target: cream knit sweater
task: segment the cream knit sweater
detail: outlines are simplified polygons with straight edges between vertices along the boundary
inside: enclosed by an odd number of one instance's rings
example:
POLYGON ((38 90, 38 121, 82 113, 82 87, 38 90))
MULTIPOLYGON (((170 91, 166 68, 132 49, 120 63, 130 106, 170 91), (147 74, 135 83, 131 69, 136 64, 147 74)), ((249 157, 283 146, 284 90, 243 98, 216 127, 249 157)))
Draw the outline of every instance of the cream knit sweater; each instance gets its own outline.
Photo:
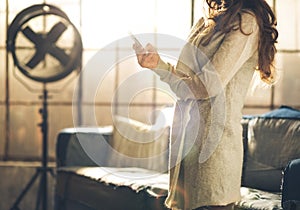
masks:
POLYGON ((183 49, 175 67, 160 60, 158 66, 154 71, 159 75, 161 80, 168 83, 178 98, 172 130, 170 145, 170 183, 169 194, 165 204, 170 208, 187 210, 210 205, 226 205, 239 200, 243 157, 242 128, 240 122, 244 100, 256 66, 258 61, 257 53, 259 29, 254 15, 244 12, 242 16, 242 28, 245 33, 250 33, 250 35, 243 34, 240 30, 234 30, 225 35, 215 34, 207 47, 198 43, 204 38, 204 34, 211 33, 211 27, 206 27, 203 18, 193 27, 189 41, 183 49))

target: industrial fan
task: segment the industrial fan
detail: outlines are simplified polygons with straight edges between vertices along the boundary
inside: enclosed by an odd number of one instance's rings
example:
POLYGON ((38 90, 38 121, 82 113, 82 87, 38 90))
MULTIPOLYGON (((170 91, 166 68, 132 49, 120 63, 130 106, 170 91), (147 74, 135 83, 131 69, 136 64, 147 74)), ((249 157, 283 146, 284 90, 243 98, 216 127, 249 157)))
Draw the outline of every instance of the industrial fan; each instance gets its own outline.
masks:
POLYGON ((70 74, 81 62, 82 44, 80 34, 64 12, 52 5, 42 4, 38 5, 34 5, 20 12, 14 19, 9 27, 7 34, 7 48, 12 54, 14 62, 20 71, 26 76, 38 82, 51 82, 59 80, 70 74))
POLYGON ((81 66, 82 48, 82 43, 80 35, 78 31, 64 12, 55 6, 47 4, 38 4, 27 8, 21 11, 14 19, 10 25, 7 32, 7 51, 11 52, 15 66, 27 77, 35 81, 43 83, 43 94, 41 98, 43 101, 43 106, 38 112, 42 115, 42 121, 39 125, 41 129, 43 137, 42 152, 42 162, 41 167, 37 167, 36 172, 29 181, 21 193, 16 199, 10 210, 19 210, 19 205, 22 200, 37 178, 41 175, 39 188, 37 196, 36 209, 40 207, 44 210, 48 208, 47 201, 47 172, 53 173, 52 168, 48 167, 48 145, 47 141, 48 131, 48 116, 47 105, 48 91, 46 88, 46 83, 59 80, 67 76, 74 70, 81 66))

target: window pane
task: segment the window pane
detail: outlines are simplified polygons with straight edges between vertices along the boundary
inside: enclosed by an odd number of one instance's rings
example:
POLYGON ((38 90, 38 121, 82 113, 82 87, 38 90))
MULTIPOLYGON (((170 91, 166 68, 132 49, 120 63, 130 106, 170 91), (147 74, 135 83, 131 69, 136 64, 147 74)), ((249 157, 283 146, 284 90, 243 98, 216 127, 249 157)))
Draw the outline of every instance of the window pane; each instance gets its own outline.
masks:
POLYGON ((128 36, 128 32, 131 31, 134 33, 139 33, 154 32, 155 18, 155 1, 137 0, 128 0, 126 1, 114 0, 104 2, 102 1, 82 1, 82 33, 84 46, 87 48, 99 48, 107 45, 112 42, 117 40, 125 36, 128 36))
POLYGON ((96 106, 93 104, 83 104, 82 109, 82 126, 103 126, 112 125, 112 108, 110 105, 104 104, 96 106))
POLYGON ((112 92, 115 85, 115 76, 114 65, 116 61, 116 51, 107 50, 105 51, 100 51, 92 56, 83 68, 82 71, 83 91, 82 89, 83 95, 83 101, 90 103, 96 102, 111 101, 112 92))
POLYGON ((3 156, 4 154, 5 148, 6 136, 5 138, 6 133, 5 120, 5 107, 2 105, 0 105, 0 126, 1 124, 0 129, 0 156, 3 156))
POLYGON ((157 11, 155 15, 156 24, 157 32, 174 36, 184 39, 187 37, 191 26, 191 6, 190 1, 174 0, 157 0, 157 11))
POLYGON ((1 11, 0 12, 0 31, 4 34, 1 34, 0 39, 0 47, 4 47, 2 48, 5 49, 4 46, 5 48, 6 36, 6 32, 5 34, 2 32, 6 31, 6 22, 3 20, 6 20, 5 13, 1 11))
POLYGON ((255 87, 252 91, 252 86, 250 86, 247 97, 246 98, 245 105, 248 106, 259 106, 257 107, 266 106, 270 106, 271 104, 271 91, 272 93, 271 87, 265 87, 262 83, 262 86, 258 86, 256 89, 255 87))
POLYGON ((194 0, 194 24, 200 19, 198 18, 204 17, 205 13, 204 15, 204 7, 203 2, 206 2, 203 0, 194 0))
POLYGON ((278 38, 278 49, 287 49, 291 50, 300 49, 300 23, 299 19, 300 17, 299 13, 300 9, 300 4, 299 0, 295 0, 283 1, 277 0, 276 2, 276 6, 278 22, 279 37, 278 38))
MULTIPOLYGON (((63 129, 65 128, 69 128, 74 127, 73 116, 74 112, 73 114, 71 107, 70 106, 60 105, 49 105, 48 108, 48 112, 49 116, 48 119, 49 123, 48 130, 49 128, 48 140, 49 156, 53 158, 55 157, 56 144, 56 140, 58 132, 63 129)), ((42 121, 41 117, 39 117, 38 119, 40 123, 42 121)), ((37 132, 41 133, 40 130, 37 132)), ((39 138, 39 142, 41 141, 39 138)))
POLYGON ((3 102, 4 102, 6 94, 6 79, 5 58, 6 54, 4 50, 0 50, 0 101, 3 102))
POLYGON ((258 115, 263 114, 270 111, 270 108, 257 108, 259 107, 255 108, 249 108, 245 107, 242 112, 244 116, 245 115, 258 115))
POLYGON ((18 106, 10 105, 10 135, 9 152, 11 156, 22 157, 39 157, 42 148, 41 143, 41 137, 40 128, 37 126, 40 121, 40 115, 38 114, 39 106, 18 106))
POLYGON ((300 73, 299 69, 300 63, 300 53, 290 54, 292 53, 288 54, 279 54, 279 58, 281 61, 280 65, 281 67, 282 75, 278 83, 275 88, 275 104, 279 106, 282 105, 299 106, 300 102, 300 96, 299 98, 300 88, 300 82, 299 84, 300 73))

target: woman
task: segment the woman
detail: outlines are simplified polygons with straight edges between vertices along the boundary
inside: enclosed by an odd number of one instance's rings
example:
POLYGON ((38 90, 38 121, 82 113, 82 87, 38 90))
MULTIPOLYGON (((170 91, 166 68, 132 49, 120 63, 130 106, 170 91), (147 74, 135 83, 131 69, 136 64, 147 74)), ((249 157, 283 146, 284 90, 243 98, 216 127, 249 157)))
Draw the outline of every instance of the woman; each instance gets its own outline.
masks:
POLYGON ((136 51, 138 62, 142 67, 149 68, 156 72, 162 81, 167 82, 178 97, 171 137, 170 174, 170 183, 169 194, 165 203, 167 207, 174 209, 233 209, 233 204, 240 199, 240 193, 243 153, 241 120, 244 101, 246 94, 254 73, 259 72, 261 80, 269 84, 274 82, 274 73, 273 63, 276 50, 275 45, 278 34, 276 28, 276 19, 268 4, 263 0, 206 0, 208 7, 208 19, 201 18, 193 28, 186 45, 182 50, 179 60, 176 66, 164 62, 151 44, 142 49, 136 45, 132 46, 136 51))

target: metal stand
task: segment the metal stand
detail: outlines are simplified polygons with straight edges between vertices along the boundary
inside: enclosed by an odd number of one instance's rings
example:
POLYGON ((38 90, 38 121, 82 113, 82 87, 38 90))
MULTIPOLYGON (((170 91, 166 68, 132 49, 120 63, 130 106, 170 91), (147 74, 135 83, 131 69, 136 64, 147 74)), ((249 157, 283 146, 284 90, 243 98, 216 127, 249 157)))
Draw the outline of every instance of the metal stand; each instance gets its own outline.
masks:
POLYGON ((47 205, 48 205, 47 201, 48 195, 48 187, 47 174, 49 171, 53 178, 54 176, 53 168, 48 167, 48 143, 47 139, 48 133, 48 114, 47 107, 48 91, 46 90, 46 86, 44 83, 43 94, 41 97, 43 100, 43 108, 40 109, 39 112, 42 116, 42 122, 37 125, 41 127, 42 135, 43 133, 42 152, 42 166, 36 168, 36 171, 19 196, 18 196, 10 210, 21 210, 18 206, 26 194, 32 186, 40 174, 40 178, 39 189, 37 195, 36 206, 36 210, 38 210, 40 206, 42 206, 42 210, 47 210, 47 205))

